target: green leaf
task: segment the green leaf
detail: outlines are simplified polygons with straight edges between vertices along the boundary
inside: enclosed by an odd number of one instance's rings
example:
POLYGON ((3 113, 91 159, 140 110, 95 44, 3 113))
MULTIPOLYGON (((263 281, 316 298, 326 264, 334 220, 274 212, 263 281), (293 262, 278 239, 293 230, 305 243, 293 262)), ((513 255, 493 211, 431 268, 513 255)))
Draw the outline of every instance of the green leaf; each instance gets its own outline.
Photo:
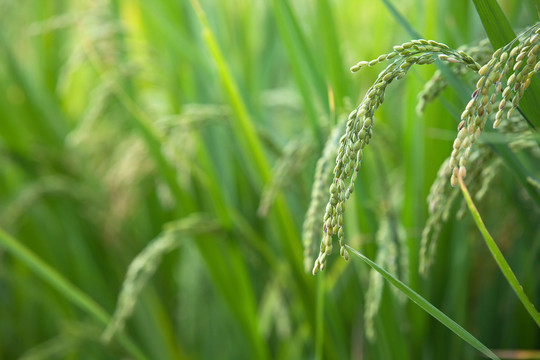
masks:
POLYGON ((346 246, 349 250, 372 268, 382 275, 382 276, 411 300, 445 326, 472 346, 489 358, 494 359, 499 359, 494 353, 471 334, 454 321, 413 290, 375 263, 354 249, 347 245, 346 246))
MULTIPOLYGON (((455 93, 462 101, 467 102, 469 101, 469 97, 473 90, 469 88, 466 84, 451 71, 447 65, 440 61, 438 61, 433 64, 439 69, 446 79, 449 85, 451 86, 455 93)), ((398 11, 389 0, 381 0, 398 24, 413 38, 420 39, 422 37, 402 15, 398 11)))
POLYGON ((261 186, 269 181, 270 177, 270 169, 264 153, 263 148, 258 136, 244 100, 241 95, 238 87, 211 28, 205 13, 198 1, 192 0, 192 5, 198 18, 202 28, 203 39, 207 48, 217 67, 217 74, 222 84, 224 93, 227 97, 234 115, 231 125, 238 140, 247 164, 251 165, 249 169, 256 185, 261 186))
POLYGON ((503 274, 522 303, 528 312, 540 328, 540 315, 528 298, 519 282, 504 257, 494 240, 489 233, 483 222, 481 217, 461 177, 458 177, 459 184, 469 209, 474 220, 492 255, 503 274))
MULTIPOLYGON (((287 0, 273 0, 272 3, 277 27, 289 58, 291 69, 303 99, 309 123, 315 137, 321 145, 324 139, 323 139, 317 115, 323 111, 322 107, 327 105, 324 80, 321 79, 320 72, 316 69, 314 61, 311 60, 312 53, 309 49, 303 32, 290 4, 287 0)), ((325 107, 324 112, 328 111, 325 107)))
MULTIPOLYGON (((527 180, 533 176, 526 168, 508 145, 492 142, 488 142, 488 144, 493 150, 504 162, 516 179, 527 192, 536 205, 540 208, 540 195, 537 188, 527 180)), ((486 129, 488 133, 494 132, 494 129, 486 129)))

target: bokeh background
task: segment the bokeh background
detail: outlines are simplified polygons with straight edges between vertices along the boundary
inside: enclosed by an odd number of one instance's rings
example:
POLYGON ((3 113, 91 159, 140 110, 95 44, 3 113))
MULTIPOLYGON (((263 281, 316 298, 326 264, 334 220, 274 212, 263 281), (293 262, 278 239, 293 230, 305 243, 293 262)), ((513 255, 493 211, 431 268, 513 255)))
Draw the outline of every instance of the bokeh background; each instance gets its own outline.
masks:
MULTIPOLYGON (((355 108, 384 65, 351 74, 348 69, 359 60, 370 60, 411 38, 383 1, 320 0, 315 1, 187 0, 131 1, 113 0, 1 0, 0 5, 0 251, 0 359, 38 359, 480 359, 473 348, 393 289, 354 256, 347 264, 336 253, 330 257, 327 269, 314 277, 303 268, 302 226, 310 201, 315 165, 333 128, 355 108), (127 297, 126 326, 106 342, 102 335, 115 310, 129 264, 149 243, 167 238, 170 242, 142 265, 149 278, 127 297), (62 289, 54 282, 60 277, 74 286, 62 289), (75 288, 92 304, 80 303, 75 288)), ((466 211, 457 219, 458 202, 442 228, 428 273, 418 273, 420 238, 428 217, 427 194, 441 164, 450 153, 464 99, 449 88, 420 115, 415 110, 420 90, 437 68, 419 67, 388 89, 384 103, 377 112, 375 129, 346 214, 346 240, 353 246, 388 269, 492 349, 539 349, 540 332, 503 279, 466 211)), ((490 194, 478 205, 487 225, 533 302, 540 305, 540 243, 539 212, 507 168, 501 165, 490 187, 490 194)), ((455 48, 487 37, 471 0, 393 2, 409 24, 425 39, 434 39, 455 48)), ((499 1, 516 31, 537 22, 538 1, 499 1)))

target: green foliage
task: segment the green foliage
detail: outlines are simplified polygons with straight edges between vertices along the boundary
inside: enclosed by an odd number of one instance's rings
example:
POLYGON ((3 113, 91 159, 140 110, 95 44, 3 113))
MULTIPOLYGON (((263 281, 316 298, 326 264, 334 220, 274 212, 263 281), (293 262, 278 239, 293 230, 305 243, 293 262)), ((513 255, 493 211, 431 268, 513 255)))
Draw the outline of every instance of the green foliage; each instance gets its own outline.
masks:
MULTIPOLYGON (((495 2, 442 1, 368 2, 348 1, 257 1, 171 0, 122 2, 117 0, 77 1, 0 1, 0 229, 0 359, 109 359, 126 358, 149 359, 331 359, 354 358, 393 359, 474 359, 480 354, 503 357, 496 349, 538 349, 540 329, 519 300, 529 297, 527 308, 540 304, 539 169, 538 135, 527 127, 518 110, 496 130, 484 131, 473 146, 467 168, 467 185, 486 226, 499 248, 498 263, 505 259, 522 288, 506 282, 470 218, 458 189, 450 187, 450 169, 436 173, 450 154, 460 116, 479 77, 472 71, 456 70, 467 67, 435 60, 438 70, 431 87, 422 88, 437 68, 430 66, 411 69, 409 75, 388 87, 370 126, 376 125, 343 216, 345 238, 354 261, 346 263, 328 251, 325 271, 314 277, 306 269, 320 249, 313 246, 320 241, 330 175, 349 113, 374 83, 378 72, 368 68, 351 75, 347 69, 361 59, 378 59, 376 54, 391 53, 395 44, 409 43, 412 31, 454 49, 470 43, 466 51, 481 65, 488 61, 493 49, 473 48, 486 34, 497 48, 512 27, 516 34, 536 23, 536 9, 527 2, 505 2, 503 10, 512 26, 503 22, 495 2), (423 114, 416 112, 420 92, 423 114), (374 269, 356 261, 357 255, 374 269)), ((527 95, 535 86, 534 77, 518 106, 534 126, 539 106, 527 95)))

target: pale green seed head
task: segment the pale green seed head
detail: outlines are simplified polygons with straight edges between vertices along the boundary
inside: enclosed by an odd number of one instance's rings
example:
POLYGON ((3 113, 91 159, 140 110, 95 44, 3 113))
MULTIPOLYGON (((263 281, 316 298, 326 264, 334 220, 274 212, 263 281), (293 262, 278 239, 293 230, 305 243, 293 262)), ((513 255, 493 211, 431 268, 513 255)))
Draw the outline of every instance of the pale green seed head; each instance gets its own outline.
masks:
POLYGON ((408 49, 412 47, 413 47, 414 44, 411 42, 405 42, 407 43, 403 43, 401 46, 405 49, 408 49))
POLYGON ((511 50, 510 54, 510 58, 514 58, 517 53, 520 49, 520 47, 518 46, 516 47, 515 47, 511 50))
POLYGON ((482 66, 478 72, 478 74, 482 76, 486 74, 488 68, 488 64, 485 64, 487 65, 482 66))

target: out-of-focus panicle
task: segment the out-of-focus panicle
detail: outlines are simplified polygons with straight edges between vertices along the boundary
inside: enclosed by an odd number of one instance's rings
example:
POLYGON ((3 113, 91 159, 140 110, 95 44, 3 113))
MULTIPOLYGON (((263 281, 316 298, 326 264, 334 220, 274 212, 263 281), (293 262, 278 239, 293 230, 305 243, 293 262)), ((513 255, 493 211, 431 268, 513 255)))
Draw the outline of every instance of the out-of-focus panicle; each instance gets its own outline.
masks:
MULTIPOLYGON (((459 219, 467 212, 466 204, 461 197, 459 188, 449 186, 451 170, 448 164, 451 158, 447 158, 441 166, 427 198, 429 215, 422 233, 420 251, 419 266, 421 274, 426 275, 433 260, 433 256, 443 224, 448 221, 457 200, 461 202, 455 216, 459 219)), ((503 162, 487 144, 479 144, 471 150, 470 159, 471 169, 466 180, 467 187, 477 201, 481 201, 487 193, 492 182, 502 169, 503 162)), ((519 113, 515 113, 509 120, 502 123, 499 129, 500 136, 506 136, 509 147, 514 151, 526 149, 530 151, 537 149, 536 143, 530 135, 527 125, 519 113)))
POLYGON ((332 161, 336 155, 338 147, 340 135, 344 129, 345 123, 343 122, 335 127, 325 145, 322 155, 317 162, 311 195, 311 201, 304 220, 302 236, 304 249, 304 265, 306 272, 310 272, 312 267, 313 261, 314 243, 320 239, 321 234, 322 220, 320 215, 324 210, 324 200, 326 193, 326 183, 330 180, 332 161))
POLYGON ((267 215, 270 208, 279 191, 289 184, 302 167, 313 150, 314 146, 313 142, 308 137, 303 137, 290 141, 285 147, 282 154, 273 167, 271 179, 269 183, 265 185, 257 212, 259 216, 263 217, 267 215))

